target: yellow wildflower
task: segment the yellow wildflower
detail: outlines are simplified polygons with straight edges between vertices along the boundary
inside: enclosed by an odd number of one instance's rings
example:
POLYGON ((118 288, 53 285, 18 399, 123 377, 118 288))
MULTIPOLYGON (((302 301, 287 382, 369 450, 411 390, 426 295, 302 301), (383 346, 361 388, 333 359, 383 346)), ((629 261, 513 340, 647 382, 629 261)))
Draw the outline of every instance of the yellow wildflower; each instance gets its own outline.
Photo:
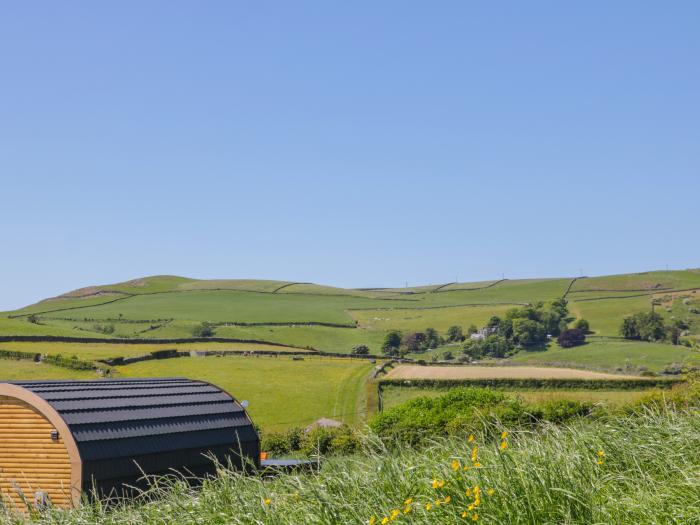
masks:
POLYGON ((500 450, 502 450, 502 451, 506 449, 508 445, 506 441, 502 441, 500 445, 500 450))
POLYGON ((453 470, 455 470, 455 471, 460 469, 460 465, 459 461, 455 459, 455 460, 452 461, 452 465, 451 465, 453 470))
POLYGON ((474 513, 471 518, 473 522, 474 522, 478 521, 479 517, 480 516, 476 513, 474 513))
POLYGON ((487 489, 487 495, 489 496, 493 496, 495 492, 495 490, 491 488, 487 489))
POLYGON ((501 434, 501 438, 502 440, 506 439, 506 438, 508 434, 508 432, 507 431, 503 431, 501 434))
POLYGON ((464 472, 465 471, 469 470, 469 466, 467 465, 466 464, 463 468, 464 472))
POLYGON ((404 509, 404 514, 407 514, 411 512, 411 508, 410 506, 406 506, 404 509))
POLYGON ((411 505, 413 501, 413 498, 409 497, 404 501, 404 505, 411 505))
POLYGON ((605 456, 605 452, 603 450, 599 450, 597 453, 598 456, 602 458, 603 457, 605 456))
POLYGON ((264 498, 264 503, 265 505, 269 505, 271 504, 271 500, 270 498, 266 498, 265 500, 264 498))
POLYGON ((447 504, 451 502, 451 496, 449 495, 447 496, 446 496, 443 502, 443 503, 447 504))
POLYGON ((476 462, 478 457, 478 446, 474 446, 471 453, 471 458, 472 462, 476 462))
POLYGON ((391 520, 395 520, 401 513, 400 510, 397 509, 393 509, 390 516, 391 520))
POLYGON ((467 488, 465 492, 465 494, 467 497, 471 497, 472 496, 472 492, 470 488, 467 488))
POLYGON ((376 519, 373 515, 368 521, 368 525, 374 525, 376 523, 376 519))
POLYGON ((463 511, 461 515, 462 518, 466 518, 468 515, 467 511, 463 511))
POLYGON ((475 437, 474 434, 470 434, 467 439, 468 443, 473 443, 475 441, 475 437))
POLYGON ((388 517, 384 517, 381 522, 382 525, 386 525, 389 521, 389 518, 388 517))
POLYGON ((431 503, 427 503, 425 506, 425 509, 429 511, 430 510, 432 509, 432 505, 431 503))
POLYGON ((480 462, 476 461, 473 465, 473 467, 478 468, 480 468, 482 466, 480 462))

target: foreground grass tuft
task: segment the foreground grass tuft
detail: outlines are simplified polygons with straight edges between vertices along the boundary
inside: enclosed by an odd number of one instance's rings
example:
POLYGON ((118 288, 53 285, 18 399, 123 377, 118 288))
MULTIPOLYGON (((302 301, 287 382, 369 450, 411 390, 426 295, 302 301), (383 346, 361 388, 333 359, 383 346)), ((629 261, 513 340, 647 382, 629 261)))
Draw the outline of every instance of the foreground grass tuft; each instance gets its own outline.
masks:
MULTIPOLYGON (((548 426, 534 430, 507 432, 487 442, 476 427, 472 434, 434 442, 419 450, 406 447, 390 451, 370 437, 363 454, 329 460, 317 475, 283 475, 269 480, 226 471, 197 490, 179 481, 156 485, 138 500, 112 506, 88 505, 69 512, 51 511, 35 518, 37 523, 73 525, 82 524, 292 524, 404 523, 423 524, 481 523, 530 524, 561 523, 700 523, 700 419, 695 411, 648 410, 640 414, 597 422, 581 421, 572 426, 548 426)), ((0 523, 20 523, 22 519, 5 514, 0 523)))

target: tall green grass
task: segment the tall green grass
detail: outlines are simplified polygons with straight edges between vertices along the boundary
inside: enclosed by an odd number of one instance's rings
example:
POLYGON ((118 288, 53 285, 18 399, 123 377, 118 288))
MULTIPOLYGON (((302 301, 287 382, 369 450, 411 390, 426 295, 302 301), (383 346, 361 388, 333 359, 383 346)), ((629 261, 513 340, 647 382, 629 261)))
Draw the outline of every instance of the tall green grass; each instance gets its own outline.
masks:
MULTIPOLYGON (((595 423, 583 421, 564 427, 551 426, 509 433, 505 440, 508 447, 501 451, 500 440, 484 440, 475 424, 476 441, 469 444, 465 435, 434 442, 419 450, 408 448, 386 450, 380 442, 370 438, 363 454, 328 460, 317 474, 290 474, 267 478, 222 470, 221 475, 195 490, 182 482, 161 482, 135 501, 108 506, 92 504, 67 512, 49 511, 34 520, 47 525, 109 524, 132 525, 170 524, 359 524, 399 514, 391 523, 434 524, 470 523, 476 512, 479 523, 500 524, 611 524, 683 524, 700 523, 700 419, 697 412, 662 409, 595 423), (475 485, 481 493, 479 506, 469 511, 468 506, 474 503, 475 485), (473 467, 472 446, 478 445, 477 459, 481 466, 473 467)), ((20 523, 23 519, 5 514, 0 524, 20 523)))

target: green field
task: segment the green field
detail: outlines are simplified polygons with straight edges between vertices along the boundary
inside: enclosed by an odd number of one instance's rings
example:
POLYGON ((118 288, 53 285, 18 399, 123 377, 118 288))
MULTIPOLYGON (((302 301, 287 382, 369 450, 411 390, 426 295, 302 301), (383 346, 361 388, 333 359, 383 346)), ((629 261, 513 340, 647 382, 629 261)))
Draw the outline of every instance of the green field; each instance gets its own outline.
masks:
POLYGON ((118 374, 127 377, 162 377, 181 376, 209 381, 225 389, 240 400, 250 401, 249 411, 255 423, 265 430, 283 430, 290 427, 303 427, 322 417, 337 419, 352 424, 364 419, 366 411, 365 399, 366 381, 373 367, 369 362, 334 358, 307 357, 302 361, 294 361, 288 357, 209 357, 205 358, 185 358, 147 361, 118 368, 118 374))
POLYGON ((565 349, 551 343, 546 351, 519 352, 510 359, 514 362, 520 364, 582 368, 606 371, 617 371, 632 372, 642 367, 654 372, 660 372, 667 364, 678 363, 699 366, 700 362, 700 353, 683 346, 674 346, 666 344, 649 343, 617 339, 591 338, 589 342, 581 346, 565 349))
POLYGON ((43 363, 34 363, 33 361, 0 359, 0 381, 26 380, 65 379, 95 379, 97 376, 95 372, 87 371, 77 371, 59 367, 43 363))
MULTIPOLYGON (((249 339, 338 353, 349 353, 354 345, 367 344, 373 354, 380 354, 382 341, 388 330, 399 330, 405 333, 434 328, 444 335, 450 325, 460 325, 465 331, 471 324, 482 327, 492 315, 501 315, 512 306, 559 298, 572 286, 567 296, 572 317, 586 317, 595 336, 615 337, 625 316, 650 310, 652 300, 657 302, 656 311, 669 318, 685 319, 689 324, 687 339, 700 338, 700 302, 696 291, 672 292, 700 286, 700 270, 686 270, 583 278, 529 279, 435 284, 406 288, 362 290, 276 280, 199 280, 173 276, 153 276, 117 284, 88 287, 14 311, 0 314, 0 336, 66 336, 82 338, 190 339, 197 325, 204 321, 215 323, 216 338, 249 339), (348 327, 322 326, 318 323, 348 327), (104 326, 114 330, 106 334, 104 326)), ((513 360, 531 363, 565 363, 569 365, 610 369, 631 366, 645 366, 651 370, 659 370, 671 362, 693 362, 690 350, 662 345, 638 347, 592 339, 592 343, 580 349, 563 352, 554 345, 545 353, 520 353, 513 360)), ((148 353, 150 345, 81 346, 74 343, 56 343, 41 347, 41 351, 92 359, 148 353)), ((442 354, 445 348, 413 357, 430 359, 432 353, 442 354)), ((225 348, 242 348, 239 344, 231 342, 225 348)), ((460 347, 447 348, 458 356, 460 347)))

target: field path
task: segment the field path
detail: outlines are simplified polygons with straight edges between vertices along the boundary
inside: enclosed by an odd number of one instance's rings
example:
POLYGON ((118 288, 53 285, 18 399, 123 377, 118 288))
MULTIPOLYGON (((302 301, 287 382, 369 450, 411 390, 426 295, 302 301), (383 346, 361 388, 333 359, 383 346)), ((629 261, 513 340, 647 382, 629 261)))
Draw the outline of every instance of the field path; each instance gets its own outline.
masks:
POLYGON ((596 372, 565 368, 544 367, 508 366, 495 367, 475 366, 434 366, 400 365, 389 372, 386 377, 390 379, 620 379, 641 379, 637 376, 629 376, 596 372))

